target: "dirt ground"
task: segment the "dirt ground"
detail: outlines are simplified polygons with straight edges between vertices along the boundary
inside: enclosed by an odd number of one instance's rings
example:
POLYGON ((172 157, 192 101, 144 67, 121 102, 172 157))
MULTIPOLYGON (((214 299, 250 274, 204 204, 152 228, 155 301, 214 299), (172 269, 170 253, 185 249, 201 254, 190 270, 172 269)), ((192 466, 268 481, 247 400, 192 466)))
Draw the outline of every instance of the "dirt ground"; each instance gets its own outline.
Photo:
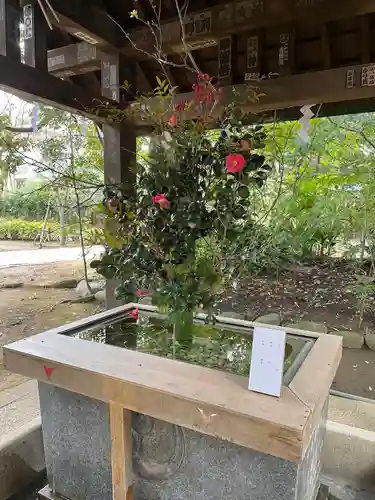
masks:
MULTIPOLYGON (((78 303, 61 303, 61 301, 71 295, 72 291, 67 289, 44 288, 52 283, 60 280, 83 277, 83 271, 82 262, 78 261, 32 266, 18 266, 0 269, 0 347, 11 342, 46 330, 64 323, 68 323, 77 319, 88 316, 97 312, 102 308, 98 302, 78 303), (24 287, 14 288, 3 288, 9 286, 14 286, 23 283, 24 287)), ((24 379, 18 375, 6 371, 2 365, 2 353, 0 353, 0 391, 18 384, 24 379)))
MULTIPOLYGON (((325 323, 330 331, 344 329, 358 330, 357 300, 351 291, 356 278, 351 267, 343 264, 304 266, 296 267, 278 277, 260 276, 249 279, 229 293, 221 309, 232 309, 238 312, 247 312, 247 317, 253 319, 267 312, 279 312, 282 317, 282 324, 304 320, 308 320, 325 323)), ((83 276, 82 262, 75 261, 33 266, 22 266, 0 269, 0 347, 10 342, 98 312, 103 307, 96 302, 69 304, 60 302, 71 294, 71 290, 44 287, 54 282, 83 276), (4 288, 4 286, 15 286, 19 283, 25 283, 22 288, 4 288)), ((333 387, 337 390, 375 399, 375 352, 364 346, 362 349, 344 349, 344 355, 333 387)), ((0 353, 0 390, 17 384, 23 380, 20 376, 6 372, 1 364, 2 357, 0 353)), ((365 315, 361 330, 369 329, 375 331, 375 299, 365 315)))
MULTIPOLYGON (((295 323, 302 320, 325 323, 330 331, 345 330, 364 332, 368 329, 375 332, 375 296, 371 299, 362 324, 359 329, 358 302, 353 293, 353 286, 356 280, 352 266, 338 261, 332 261, 329 263, 306 266, 296 266, 291 269, 282 273, 279 277, 261 276, 253 277, 231 291, 226 298, 224 306, 239 312, 247 312, 247 317, 252 319, 269 312, 280 312, 282 319, 282 324, 295 323)), ((375 352, 365 346, 361 349, 345 349, 333 388, 340 391, 351 393, 368 398, 375 399, 375 352)))

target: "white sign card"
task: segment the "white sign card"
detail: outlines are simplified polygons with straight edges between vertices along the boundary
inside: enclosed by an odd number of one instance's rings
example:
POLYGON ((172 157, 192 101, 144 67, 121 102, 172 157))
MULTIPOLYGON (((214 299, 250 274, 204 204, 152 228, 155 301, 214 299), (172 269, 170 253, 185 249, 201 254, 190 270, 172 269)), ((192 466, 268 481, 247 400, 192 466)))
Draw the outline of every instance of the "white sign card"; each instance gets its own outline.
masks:
POLYGON ((286 331, 263 327, 255 327, 254 330, 251 357, 250 372, 248 389, 269 395, 280 397, 282 384, 286 337, 286 331))

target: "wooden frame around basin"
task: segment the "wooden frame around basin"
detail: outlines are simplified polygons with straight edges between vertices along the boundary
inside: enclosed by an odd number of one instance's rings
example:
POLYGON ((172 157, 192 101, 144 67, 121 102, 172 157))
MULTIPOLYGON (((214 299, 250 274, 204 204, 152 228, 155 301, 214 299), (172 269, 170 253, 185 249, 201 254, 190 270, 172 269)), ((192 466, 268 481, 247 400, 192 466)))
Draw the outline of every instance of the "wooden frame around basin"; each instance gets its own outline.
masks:
MULTIPOLYGON (((302 460, 319 418, 341 358, 342 348, 342 338, 334 335, 320 335, 289 385, 283 387, 281 397, 276 398, 247 390, 248 378, 215 370, 112 346, 60 335, 74 329, 79 329, 124 313, 134 308, 136 304, 128 304, 19 341, 4 347, 4 365, 9 370, 105 402, 109 404, 112 442, 112 461, 114 498, 125 500, 123 493, 131 487, 131 446, 129 410, 138 412, 210 435, 284 459, 297 462, 302 460)), ((253 327, 253 323, 233 319, 233 324, 253 327)))

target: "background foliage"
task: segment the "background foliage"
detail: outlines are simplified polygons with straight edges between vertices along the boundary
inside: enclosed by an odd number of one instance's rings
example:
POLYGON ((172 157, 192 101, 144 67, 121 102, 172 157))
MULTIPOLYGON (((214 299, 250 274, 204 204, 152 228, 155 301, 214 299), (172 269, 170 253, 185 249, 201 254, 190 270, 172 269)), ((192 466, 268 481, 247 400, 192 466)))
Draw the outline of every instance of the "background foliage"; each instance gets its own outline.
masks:
MULTIPOLYGON (((302 144, 298 139, 299 124, 295 122, 265 124, 261 130, 267 137, 263 149, 252 153, 265 155, 265 163, 272 167, 267 173, 267 182, 247 185, 232 174, 225 178, 225 183, 216 183, 216 191, 225 210, 217 213, 222 221, 229 217, 236 222, 226 234, 224 239, 223 226, 211 217, 209 185, 219 159, 225 156, 216 145, 228 141, 218 129, 202 134, 193 129, 177 129, 168 148, 146 138, 138 140, 138 174, 143 171, 139 185, 142 207, 127 207, 129 217, 139 209, 143 217, 152 216, 154 235, 161 230, 165 241, 166 229, 198 224, 187 233, 194 238, 195 268, 194 273, 209 263, 220 275, 220 287, 231 279, 264 272, 277 274, 292 263, 309 262, 333 257, 350 260, 361 275, 373 276, 375 268, 375 201, 372 194, 375 188, 374 162, 375 142, 375 116, 370 114, 312 119, 309 144, 302 144), (178 168, 167 184, 162 178, 165 173, 163 165, 170 166, 175 159, 171 153, 180 151, 177 165, 184 161, 182 150, 195 161, 190 177, 179 177, 178 168), (154 205, 151 198, 159 191, 166 194, 177 208, 172 219, 154 205), (190 199, 186 207, 184 190, 192 186, 198 199, 195 208, 190 199), (202 165, 207 172, 206 177, 202 176, 202 165), (240 196, 238 189, 246 185, 240 196), (214 231, 205 232, 211 225, 214 231), (227 198, 235 192, 235 199, 227 198)), ((44 126, 55 133, 37 141, 31 136, 22 136, 6 131, 7 117, 1 117, 0 138, 0 167, 2 178, 17 170, 18 163, 27 161, 30 147, 37 148, 42 154, 42 161, 36 162, 35 167, 41 174, 48 174, 43 181, 31 183, 13 193, 3 192, 0 198, 0 218, 15 219, 12 230, 2 221, 0 238, 35 238, 36 221, 42 221, 50 203, 48 221, 53 229, 54 239, 59 232, 62 243, 70 233, 74 239, 79 234, 77 208, 74 186, 79 189, 79 212, 84 223, 85 237, 89 243, 106 243, 118 251, 124 243, 116 216, 105 205, 105 230, 101 230, 103 214, 98 216, 103 180, 103 146, 100 133, 93 124, 50 108, 42 108, 41 115, 44 126), (28 230, 20 219, 32 222, 28 230)), ((229 135, 251 138, 257 129, 236 124, 237 130, 229 130, 229 135)), ((369 285, 362 281, 358 286, 358 295, 366 295, 369 285)), ((140 263, 149 259, 151 255, 141 257, 139 246, 134 244, 140 263)), ((180 265, 175 254, 168 262, 162 264, 180 265)), ((132 285, 132 293, 143 284, 139 282, 132 285)), ((129 221, 120 223, 124 232, 129 221)), ((184 242, 180 239, 177 245, 182 249, 184 242)), ((115 270, 109 264, 107 274, 115 270)), ((163 121, 160 131, 167 128, 163 121)))

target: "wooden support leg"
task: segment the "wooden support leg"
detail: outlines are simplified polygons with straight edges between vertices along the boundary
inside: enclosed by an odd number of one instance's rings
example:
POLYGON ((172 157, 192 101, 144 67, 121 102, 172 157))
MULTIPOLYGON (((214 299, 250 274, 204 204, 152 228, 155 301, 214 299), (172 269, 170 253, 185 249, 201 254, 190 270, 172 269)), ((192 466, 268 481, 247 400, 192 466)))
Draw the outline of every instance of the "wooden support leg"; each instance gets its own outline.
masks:
POLYGON ((116 403, 110 402, 109 407, 110 413, 111 449, 112 472, 113 500, 133 500, 133 482, 132 459, 132 446, 131 423, 131 412, 125 409, 120 405, 116 403))

